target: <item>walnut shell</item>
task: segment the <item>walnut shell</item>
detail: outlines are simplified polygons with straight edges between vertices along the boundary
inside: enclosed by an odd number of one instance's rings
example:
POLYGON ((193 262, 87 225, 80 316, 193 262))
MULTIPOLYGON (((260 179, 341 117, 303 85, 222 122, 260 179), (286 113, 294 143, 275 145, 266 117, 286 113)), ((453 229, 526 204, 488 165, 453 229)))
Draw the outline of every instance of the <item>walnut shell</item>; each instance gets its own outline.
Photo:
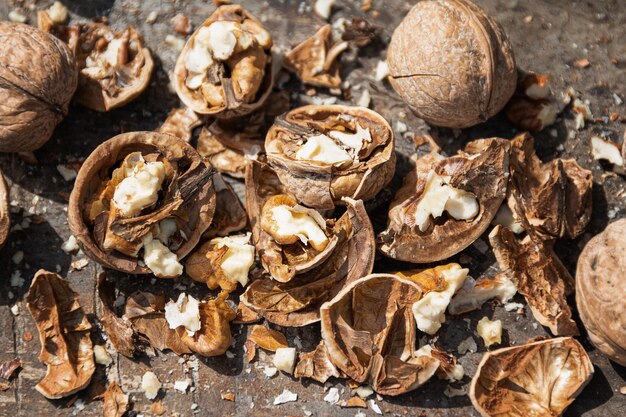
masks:
POLYGON ((308 105, 293 110, 278 118, 268 132, 266 137, 265 146, 268 161, 287 190, 305 205, 320 209, 332 209, 337 204, 342 205, 341 198, 346 197, 367 201, 375 197, 391 180, 395 171, 396 156, 394 150, 394 138, 392 129, 384 118, 376 112, 362 107, 338 105, 308 105), (352 161, 349 165, 342 167, 319 162, 295 159, 295 154, 301 145, 303 140, 314 135, 325 134, 335 129, 355 132, 357 124, 370 132, 371 141, 365 144, 358 154, 359 158, 352 161))
MULTIPOLYGON (((93 223, 88 220, 87 206, 103 184, 111 179, 111 173, 129 153, 140 151, 142 154, 157 153, 176 165, 174 176, 179 183, 172 187, 173 179, 169 185, 173 188, 181 186, 184 181, 191 182, 190 187, 194 187, 190 195, 182 198, 181 205, 171 213, 177 219, 177 224, 185 233, 186 239, 175 252, 179 260, 185 257, 196 245, 211 223, 215 208, 216 196, 211 177, 213 171, 207 173, 208 168, 193 147, 175 136, 154 132, 130 132, 116 136, 99 145, 84 162, 77 176, 70 198, 68 211, 69 225, 81 248, 89 257, 110 268, 133 274, 146 274, 151 272, 147 267, 139 265, 137 258, 125 255, 115 250, 105 251, 101 245, 102 232, 97 230, 93 223), (195 176, 203 173, 197 182, 195 176)), ((157 213, 163 199, 161 196, 153 213, 157 213)), ((141 216, 129 219, 139 219, 146 216, 143 211, 141 216)), ((164 181, 163 189, 169 191, 167 186, 164 181)))
POLYGON ((9 189, 3 176, 0 171, 0 248, 3 246, 7 239, 9 234, 11 223, 10 219, 9 202, 9 189))
POLYGON ((388 227, 379 235, 380 251, 385 255, 395 259, 416 263, 429 263, 449 258, 472 244, 489 226, 506 195, 508 164, 508 141, 497 138, 475 140, 469 143, 459 155, 439 160, 433 153, 418 160, 415 169, 406 176, 403 184, 390 205, 388 227), (473 194, 478 202, 479 210, 474 219, 458 220, 449 216, 435 219, 426 230, 421 231, 412 219, 412 215, 423 196, 428 175, 432 170, 440 176, 450 176, 450 185, 473 194))
POLYGON ((191 50, 200 30, 218 21, 229 21, 241 24, 252 34, 257 34, 263 31, 263 36, 269 35, 263 26, 258 20, 239 5, 226 5, 220 7, 191 35, 180 54, 175 67, 172 81, 178 95, 182 102, 199 114, 212 115, 219 118, 228 118, 248 114, 262 106, 272 91, 275 70, 272 60, 271 46, 272 42, 271 37, 264 45, 254 44, 259 56, 254 57, 249 53, 250 49, 237 53, 222 64, 218 61, 208 69, 209 77, 216 80, 205 82, 216 87, 224 101, 222 105, 212 105, 203 96, 200 90, 192 90, 185 84, 189 73, 186 67, 186 59, 191 50), (246 95, 241 97, 237 90, 239 85, 254 84, 250 70, 254 66, 254 71, 261 71, 253 77, 260 74, 262 79, 251 98, 246 95), (234 59, 239 62, 239 58, 248 59, 245 70, 239 71, 230 60, 234 59), (261 61, 266 61, 262 68, 258 68, 261 61))
POLYGON ((624 273, 626 269, 626 219, 621 219, 612 223, 601 233, 592 238, 585 246, 578 260, 576 276, 576 300, 581 319, 588 332, 589 338, 595 346, 612 360, 626 367, 626 279, 624 273))
POLYGON ((0 152, 31 151, 40 148, 51 136, 55 127, 67 115, 69 103, 76 89, 78 78, 76 62, 71 50, 62 42, 53 36, 28 25, 1 21, 0 26, 0 36, 2 40, 0 50, 0 94, 3 102, 1 115, 2 121, 0 128, 0 152))
POLYGON ((455 128, 469 127, 485 121, 497 113, 504 107, 515 91, 517 74, 514 56, 510 43, 499 23, 478 6, 468 0, 428 0, 418 2, 409 12, 394 32, 387 53, 391 85, 416 115, 433 125, 455 128))

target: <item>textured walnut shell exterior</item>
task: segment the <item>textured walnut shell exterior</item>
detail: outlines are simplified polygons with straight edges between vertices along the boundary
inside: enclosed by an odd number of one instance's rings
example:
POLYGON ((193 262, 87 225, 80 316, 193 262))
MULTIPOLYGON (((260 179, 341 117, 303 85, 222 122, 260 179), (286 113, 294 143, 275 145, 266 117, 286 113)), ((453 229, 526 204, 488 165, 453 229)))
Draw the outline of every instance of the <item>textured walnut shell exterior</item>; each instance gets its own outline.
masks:
MULTIPOLYGON (((175 66, 172 81, 178 96, 183 103, 199 114, 212 115, 218 118, 230 118, 245 115, 251 113, 262 106, 272 91, 274 80, 274 75, 277 70, 272 62, 271 51, 267 51, 268 57, 268 62, 265 68, 265 75, 254 102, 246 103, 235 102, 229 105, 228 99, 225 106, 209 107, 199 92, 192 91, 184 84, 187 73, 185 66, 185 59, 191 47, 191 41, 202 27, 207 27, 216 21, 230 21, 241 22, 248 19, 252 20, 262 25, 258 20, 239 5, 226 5, 220 7, 203 23, 196 30, 189 38, 180 54, 175 66)), ((228 92, 224 93, 228 97, 228 92)))
MULTIPOLYGON (((107 267, 132 274, 146 274, 151 273, 149 269, 139 265, 136 258, 129 257, 115 251, 109 252, 102 250, 93 237, 92 228, 83 218, 84 207, 100 184, 110 178, 111 172, 129 153, 138 151, 145 152, 159 152, 171 160, 184 161, 190 164, 204 163, 193 147, 175 136, 154 132, 129 132, 111 138, 96 148, 85 161, 78 173, 70 198, 68 210, 68 217, 70 229, 82 250, 91 258, 107 267)), ((211 224, 216 204, 216 196, 212 180, 206 182, 195 196, 195 200, 189 205, 185 205, 189 218, 189 227, 192 231, 185 243, 175 252, 179 260, 183 258, 196 246, 202 235, 211 224)))
POLYGON ((396 259, 416 263, 428 263, 446 259, 458 253, 473 243, 489 226, 506 195, 508 163, 508 141, 496 138, 478 140, 468 143, 464 151, 471 155, 479 154, 472 159, 455 156, 437 162, 429 155, 417 161, 416 168, 408 174, 390 206, 388 228, 379 235, 379 249, 384 255, 396 259), (451 186, 470 192, 476 196, 479 204, 479 212, 476 217, 470 220, 456 220, 450 217, 442 222, 434 222, 424 233, 416 226, 407 225, 403 219, 404 213, 413 209, 421 195, 427 176, 432 168, 440 175, 451 175, 451 186))
MULTIPOLYGON (((322 209, 332 209, 337 204, 342 205, 341 199, 345 197, 367 201, 375 197, 391 180, 395 172, 396 156, 394 150, 394 138, 392 129, 384 118, 376 112, 362 107, 338 105, 307 105, 290 111, 284 117, 288 122, 304 126, 307 120, 323 120, 327 116, 349 115, 369 127, 373 142, 377 138, 386 138, 386 141, 379 146, 362 162, 352 165, 345 169, 319 163, 295 160, 284 153, 286 148, 295 151, 297 137, 287 141, 279 138, 280 126, 275 123, 266 134, 265 149, 268 161, 287 190, 295 196, 297 200, 307 206, 322 209)), ((282 132, 280 136, 287 137, 282 132)))
POLYGON ((472 2, 465 0, 425 0, 417 3, 395 30, 388 48, 387 59, 390 72, 389 79, 394 89, 418 116, 433 125, 455 128, 468 127, 483 122, 500 111, 512 96, 516 87, 516 64, 510 43, 499 23, 472 2))
POLYGON ((75 59, 69 48, 61 41, 49 34, 24 24, 0 22, 0 96, 2 100, 0 135, 0 152, 32 151, 39 148, 50 138, 56 125, 64 118, 68 111, 68 105, 77 86, 78 75, 75 59))
POLYGON ((584 248, 578 260, 576 276, 576 303, 582 321, 588 332, 589 338, 595 346, 612 360, 626 367, 626 276, 624 272, 626 268, 626 219, 621 219, 612 223, 601 233, 592 238, 584 248))
POLYGON ((11 222, 10 222, 9 199, 9 189, 3 176, 0 171, 0 248, 5 244, 9 234, 11 222))

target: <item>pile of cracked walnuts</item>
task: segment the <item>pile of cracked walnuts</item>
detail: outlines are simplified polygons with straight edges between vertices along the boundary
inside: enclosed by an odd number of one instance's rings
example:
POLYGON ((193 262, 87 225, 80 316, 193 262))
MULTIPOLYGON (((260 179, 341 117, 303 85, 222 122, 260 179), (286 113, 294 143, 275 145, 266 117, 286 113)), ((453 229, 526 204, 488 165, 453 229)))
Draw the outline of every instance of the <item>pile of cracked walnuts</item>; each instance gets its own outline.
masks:
MULTIPOLYGON (((252 325, 245 347, 246 360, 253 361, 257 347, 273 353, 274 370, 324 383, 331 377, 342 379, 357 393, 352 406, 368 407, 363 398, 374 393, 393 396, 416 390, 434 376, 453 382, 463 379, 464 369, 451 354, 433 344, 416 345, 421 334, 435 336, 447 317, 467 313, 494 299, 513 311, 525 306, 509 301, 520 292, 535 319, 555 337, 487 351, 473 377, 468 396, 482 416, 559 416, 594 375, 589 357, 576 338, 580 333, 567 297, 576 293, 576 307, 592 343, 613 361, 626 366, 626 220, 615 221, 585 245, 573 278, 552 249, 557 240, 580 237, 592 218, 592 174, 570 159, 539 160, 530 132, 511 139, 486 138, 470 141, 454 155, 443 155, 430 137, 432 152, 413 161, 413 167, 391 199, 381 198, 395 174, 394 133, 386 119, 366 106, 316 104, 293 108, 279 78, 290 72, 306 85, 334 90, 341 88, 341 57, 375 42, 380 30, 360 17, 325 26, 290 51, 278 51, 265 25, 239 5, 223 4, 194 32, 183 15, 176 22, 177 30, 189 36, 172 71, 172 84, 184 107, 172 110, 158 131, 126 132, 104 142, 81 164, 69 202, 70 242, 106 269, 170 279, 185 275, 211 289, 212 296, 199 300, 183 292, 176 300, 141 290, 119 300, 114 283, 101 273, 97 291, 103 311, 102 325, 113 348, 127 358, 167 350, 180 354, 223 355, 231 345, 231 323, 252 325), (486 231, 501 273, 475 281, 467 268, 448 260, 476 242, 486 231), (278 328, 320 325, 322 337, 314 351, 298 352, 278 328), (394 273, 374 273, 376 260, 382 256, 416 265, 394 273), (376 234, 370 218, 371 210, 389 203, 385 229, 376 234), (245 203, 241 202, 224 175, 245 182, 245 203), (190 144, 198 129, 197 147, 190 144)), ((420 0, 394 31, 381 72, 416 115, 435 127, 462 128, 473 126, 501 112, 523 131, 538 132, 554 123, 561 111, 573 111, 578 125, 594 120, 588 106, 571 90, 559 97, 550 90, 549 77, 517 68, 511 46, 500 24, 469 0, 420 0)), ((86 24, 69 24, 67 10, 58 1, 51 9, 39 11, 37 29, 22 23, 0 22, 0 92, 1 98, 0 151, 25 153, 41 147, 67 113, 70 100, 104 113, 129 103, 147 89, 155 64, 140 34, 132 26, 116 32, 103 17, 86 24)), ((24 300, 38 327, 47 373, 35 388, 47 398, 63 398, 84 389, 107 354, 90 339, 91 326, 68 282, 54 272, 38 271, 24 300)), ((598 137, 592 139, 593 156, 608 161, 619 175, 625 172, 626 147, 598 137)), ((103 394, 105 417, 120 417, 129 409, 129 398, 114 381, 103 394)), ((484 317, 475 329, 488 347, 501 344, 502 322, 484 317)), ((0 240, 3 244, 9 232, 8 193, 4 179, 0 183, 0 240)), ((141 384, 147 398, 155 399, 161 385, 154 373, 146 372, 141 384)), ((326 18, 334 1, 317 0, 314 10, 326 18)), ((2 377, 9 379, 20 363, 13 361, 2 366, 2 377)), ((274 404, 294 400, 286 390, 274 404)))

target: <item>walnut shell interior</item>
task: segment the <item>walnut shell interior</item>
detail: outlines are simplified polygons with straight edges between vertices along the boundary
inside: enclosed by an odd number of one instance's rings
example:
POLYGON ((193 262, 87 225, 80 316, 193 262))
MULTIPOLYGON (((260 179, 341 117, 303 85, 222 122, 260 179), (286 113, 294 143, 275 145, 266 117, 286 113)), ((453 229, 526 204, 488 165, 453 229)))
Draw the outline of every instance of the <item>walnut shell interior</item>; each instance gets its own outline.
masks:
POLYGON ((11 223, 9 207, 9 189, 2 173, 0 171, 0 248, 5 244, 9 234, 11 223))

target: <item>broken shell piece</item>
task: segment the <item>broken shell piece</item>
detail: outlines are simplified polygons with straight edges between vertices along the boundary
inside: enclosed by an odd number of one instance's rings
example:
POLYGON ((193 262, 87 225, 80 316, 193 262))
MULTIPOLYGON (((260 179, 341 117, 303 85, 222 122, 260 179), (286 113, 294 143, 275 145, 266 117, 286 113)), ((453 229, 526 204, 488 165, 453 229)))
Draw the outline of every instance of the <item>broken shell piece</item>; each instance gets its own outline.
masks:
POLYGON ((360 384, 369 384, 378 393, 384 395, 399 395, 415 389, 426 382, 438 370, 440 362, 430 356, 415 356, 416 325, 411 309, 412 305, 422 297, 422 292, 418 285, 410 281, 388 274, 372 274, 351 282, 330 301, 322 305, 320 312, 322 336, 332 362, 350 378, 360 384))
POLYGON ((247 226, 247 215, 244 207, 238 196, 230 184, 226 182, 220 173, 216 173, 213 177, 213 181, 216 194, 216 205, 214 214, 211 225, 203 235, 203 238, 211 239, 217 236, 222 237, 227 236, 235 232, 239 232, 247 226))
POLYGON ((436 373, 439 378, 453 382, 462 380, 465 374, 464 368, 457 361, 455 357, 430 345, 424 345, 413 354, 417 357, 424 356, 431 357, 439 361, 439 368, 436 373))
POLYGON ((366 201, 372 199, 383 188, 387 185, 393 176, 395 169, 394 137, 391 128, 382 116, 366 108, 337 105, 310 105, 295 109, 283 116, 277 118, 266 137, 265 146, 268 162, 275 171, 287 190, 296 197, 298 201, 307 206, 322 209, 329 209, 340 203, 343 196, 366 201))
POLYGON ((622 219, 609 224, 604 231, 591 239, 585 246, 578 260, 576 275, 576 302, 581 319, 593 344, 610 359, 626 367, 626 287, 624 271, 626 270, 626 220, 622 219))
POLYGON ((215 193, 211 179, 213 172, 192 147, 180 139, 170 135, 153 132, 135 132, 119 135, 107 141, 94 150, 81 166, 70 199, 68 213, 70 228, 84 252, 93 259, 110 268, 134 274, 153 273, 162 278, 179 276, 183 269, 178 261, 191 251, 211 222, 215 206, 215 193))
POLYGON ((574 238, 582 234, 591 218, 592 202, 592 176, 591 172, 579 166, 573 159, 569 160, 556 159, 543 164, 534 152, 534 139, 528 134, 522 134, 511 140, 510 175, 509 188, 507 201, 515 217, 529 234, 538 235, 544 239, 561 237, 574 238))
POLYGON ((489 235, 490 242, 492 246, 501 271, 514 283, 519 293, 524 296, 536 320, 541 324, 548 327, 553 334, 558 336, 567 335, 578 335, 578 330, 565 296, 573 291, 574 280, 554 252, 551 243, 538 240, 533 240, 531 236, 527 236, 520 242, 509 229, 497 225, 489 235))
POLYGON ((238 5, 227 5, 220 7, 192 34, 182 50, 175 67, 173 81, 177 94, 183 102, 197 113, 213 115, 217 117, 232 117, 250 113, 261 106, 270 94, 273 85, 272 46, 271 36, 259 21, 238 5))
POLYGON ((502 304, 506 303, 516 294, 517 290, 515 286, 511 280, 502 274, 498 274, 495 278, 486 278, 476 282, 469 288, 465 285, 459 290, 449 304, 448 309, 448 313, 455 315, 461 314, 478 309, 487 301, 495 298, 502 304))
POLYGON ((520 346, 505 348, 486 353, 480 363, 470 387, 470 398, 474 406, 483 417, 510 416, 560 416, 592 378, 593 366, 587 354, 579 343, 571 337, 564 337, 535 342, 520 346))
POLYGON ((39 22, 40 29, 50 32, 65 42, 75 54, 79 71, 78 87, 74 99, 84 106, 97 111, 105 112, 122 106, 134 100, 146 89, 149 84, 154 65, 149 49, 145 47, 143 38, 132 26, 117 33, 103 23, 95 23, 67 26, 54 24, 44 11, 40 11, 39 22))
POLYGON ((275 352, 279 349, 288 347, 287 339, 281 332, 262 325, 254 325, 248 338, 251 341, 260 347, 266 350, 275 352))
POLYGON ((194 336, 192 335, 201 328, 199 306, 199 302, 193 297, 184 293, 181 293, 176 302, 170 301, 165 306, 165 317, 169 325, 170 329, 176 329, 181 326, 185 328, 190 336, 194 336))
POLYGON ((477 325, 476 330, 478 334, 483 340, 486 347, 490 347, 492 345, 501 343, 502 328, 502 324, 501 320, 491 320, 487 317, 483 317, 478 321, 477 325))
POLYGON ((39 332, 41 347, 39 359, 47 365, 46 375, 35 387, 41 394, 50 399, 56 399, 68 396, 77 392, 89 385, 95 369, 93 345, 90 336, 91 326, 78 301, 78 294, 73 291, 67 282, 58 275, 44 270, 39 270, 35 275, 28 292, 25 297, 27 307, 34 319, 39 332))
POLYGON ((204 118, 200 116, 187 106, 183 108, 180 108, 171 110, 163 124, 156 130, 157 132, 169 134, 176 136, 188 143, 191 142, 193 130, 197 127, 201 126, 204 122, 204 118))
POLYGON ((456 156, 444 158, 436 154, 430 154, 417 160, 415 168, 405 177, 404 182, 391 204, 387 229, 379 235, 380 251, 391 258, 416 263, 429 263, 449 258, 472 244, 489 226, 505 197, 507 183, 508 161, 508 141, 496 138, 472 141, 456 156))
POLYGON ((104 400, 103 409, 103 417, 123 417, 129 407, 129 395, 125 394, 116 382, 112 381, 109 385, 104 393, 103 400, 104 400))
POLYGON ((0 248, 4 245, 8 237, 10 229, 11 223, 10 219, 9 202, 9 188, 8 188, 2 172, 0 172, 0 248))
MULTIPOLYGON (((300 359, 297 364, 293 376, 299 378, 310 378, 324 384, 330 377, 344 377, 345 375, 339 370, 335 366, 330 359, 328 351, 323 341, 323 339, 313 351, 305 353, 299 355, 300 359)), ((362 397, 365 398, 373 392, 370 387, 369 394, 362 397)))
POLYGON ((622 156, 624 145, 619 145, 609 140, 605 140, 597 136, 591 136, 591 153, 594 159, 599 160, 605 160, 612 164, 614 170, 623 173, 626 166, 624 162, 624 157, 622 156))
POLYGON ((505 108, 505 114, 510 122, 514 124, 521 129, 533 132, 539 132, 549 126, 553 125, 557 117, 561 110, 557 101, 550 90, 549 80, 547 76, 533 73, 520 71, 518 75, 516 92, 507 104, 505 108))
POLYGON ((273 360, 274 366, 279 370, 289 374, 293 373, 296 361, 297 353, 296 348, 278 348, 275 353, 273 360))

